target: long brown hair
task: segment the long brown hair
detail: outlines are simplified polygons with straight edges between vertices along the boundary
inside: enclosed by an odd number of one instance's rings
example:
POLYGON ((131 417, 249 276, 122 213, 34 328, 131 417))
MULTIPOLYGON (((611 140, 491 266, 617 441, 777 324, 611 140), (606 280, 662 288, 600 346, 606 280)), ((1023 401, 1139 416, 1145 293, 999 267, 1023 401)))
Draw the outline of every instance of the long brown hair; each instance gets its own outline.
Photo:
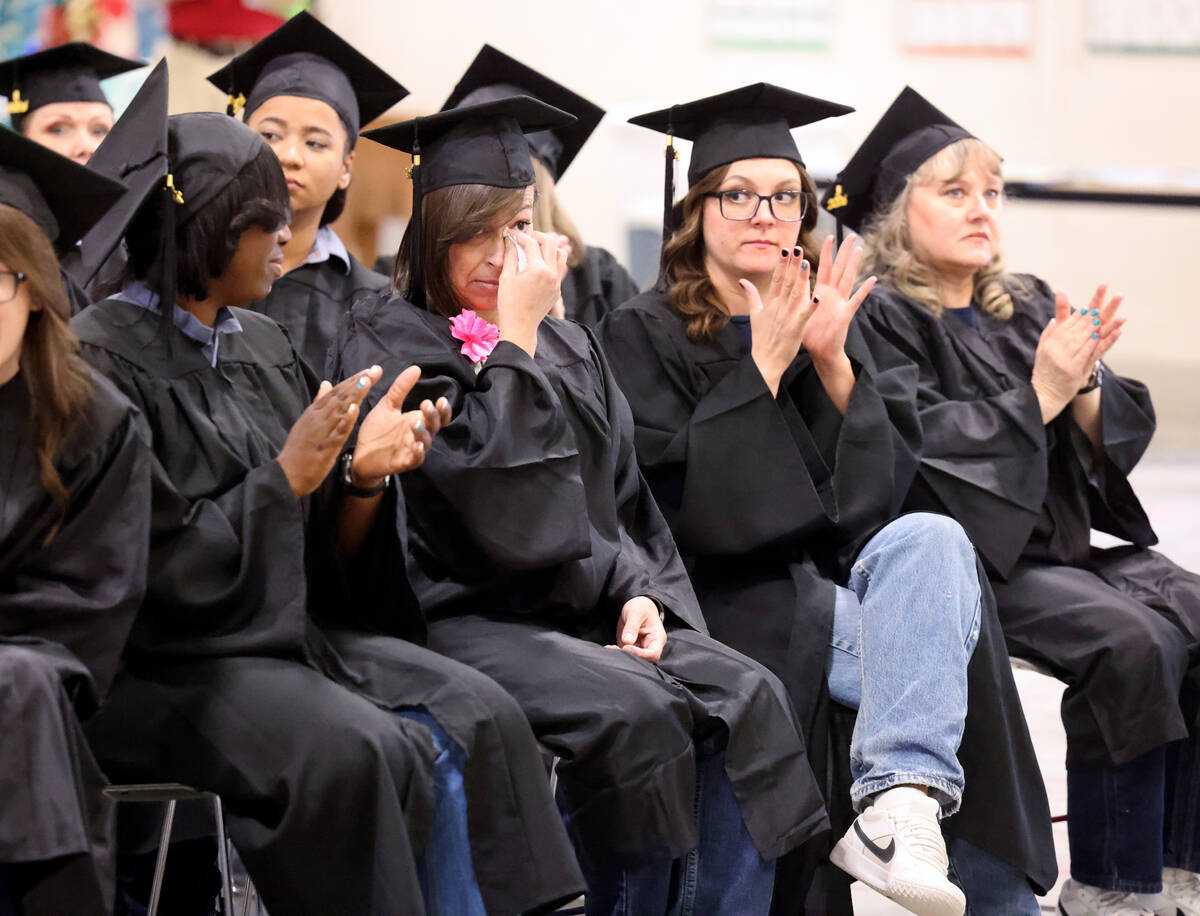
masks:
MULTIPOLYGON (((965 138, 948 146, 927 160, 908 177, 901 192, 892 204, 872 218, 863 232, 864 256, 862 273, 877 275, 881 282, 921 304, 938 317, 944 311, 936 271, 922 260, 914 249, 909 228, 908 209, 914 187, 940 181, 954 180, 973 164, 996 177, 1001 177, 1001 158, 991 148, 976 138, 965 138)), ((977 270, 974 277, 974 297, 981 310, 1003 320, 1010 318, 1013 311, 1012 293, 1026 294, 1026 284, 1019 278, 1005 272, 1003 256, 997 251, 987 264, 977 270)))
MULTIPOLYGON (((446 186, 423 195, 421 204, 422 232, 422 262, 424 266, 426 302, 429 311, 451 318, 464 307, 454 292, 449 279, 448 262, 450 246, 467 241, 480 232, 490 229, 499 221, 508 219, 521 210, 525 199, 526 188, 509 189, 476 184, 446 186)), ((411 223, 402 239, 396 261, 393 278, 393 287, 402 294, 408 289, 413 253, 411 223)))
MULTIPOLYGON (((688 318, 687 333, 691 339, 709 339, 728 323, 730 315, 717 304, 716 291, 706 268, 703 232, 703 213, 708 194, 719 189, 733 163, 710 170, 694 183, 676 209, 678 227, 664 247, 662 258, 663 274, 673 306, 688 318)), ((808 198, 808 206, 800 224, 798 243, 804 249, 807 259, 815 265, 819 248, 812 233, 817 221, 815 184, 804 168, 797 164, 802 189, 808 198)))
POLYGON ((79 355, 79 344, 69 327, 70 307, 57 259, 49 240, 37 224, 22 212, 10 206, 0 204, 0 258, 9 268, 24 273, 32 307, 21 346, 20 367, 30 394, 30 410, 34 442, 42 484, 65 511, 69 497, 54 462, 77 425, 86 415, 93 393, 90 371, 79 355))

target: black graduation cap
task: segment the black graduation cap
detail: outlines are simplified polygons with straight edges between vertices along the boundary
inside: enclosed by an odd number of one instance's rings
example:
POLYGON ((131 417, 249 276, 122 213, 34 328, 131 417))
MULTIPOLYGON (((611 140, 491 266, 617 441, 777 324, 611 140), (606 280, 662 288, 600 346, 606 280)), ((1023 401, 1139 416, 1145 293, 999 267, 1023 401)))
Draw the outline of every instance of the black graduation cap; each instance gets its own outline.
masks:
POLYGON ((125 190, 124 184, 99 174, 13 131, 0 129, 0 203, 12 206, 29 216, 39 225, 61 254, 71 250, 75 243, 120 200, 125 190))
POLYGON ((39 107, 56 102, 108 102, 100 86, 100 80, 145 66, 144 62, 125 58, 105 52, 85 42, 72 42, 0 62, 0 92, 9 98, 8 111, 13 117, 14 126, 19 126, 21 118, 39 107))
POLYGON ((124 196, 81 240, 77 283, 86 288, 120 241, 141 204, 156 187, 175 197, 165 185, 168 169, 167 126, 168 98, 168 76, 166 60, 162 60, 155 67, 89 161, 89 169, 123 182, 129 188, 124 196))
POLYGON ((534 98, 574 115, 576 119, 573 123, 552 130, 536 131, 525 136, 532 151, 547 167, 555 180, 559 180, 604 116, 605 111, 590 101, 490 45, 485 43, 444 104, 442 110, 493 101, 503 98, 524 95, 534 98))
POLYGON ((906 178, 931 157, 954 142, 973 136, 907 85, 877 123, 823 196, 822 205, 843 224, 859 231, 873 214, 889 206, 903 189, 906 178))
POLYGON ((412 153, 413 207, 410 222, 414 255, 407 298, 416 305, 424 305, 423 266, 420 261, 422 221, 421 201, 424 194, 445 187, 467 184, 479 184, 504 188, 524 188, 535 182, 526 134, 566 126, 574 121, 573 115, 527 96, 518 96, 456 108, 367 131, 363 136, 389 147, 412 153))
POLYGON ((246 118, 267 100, 281 94, 315 99, 330 105, 343 121, 353 146, 362 124, 370 122, 409 94, 408 90, 308 12, 300 12, 207 79, 228 95, 228 114, 234 114, 244 106, 246 118))
POLYGON ((668 135, 666 171, 664 183, 664 242, 671 233, 674 190, 674 136, 694 141, 687 177, 690 185, 716 167, 749 158, 781 158, 804 164, 790 131, 794 128, 855 111, 850 107, 762 82, 631 118, 629 123, 650 128, 668 135))

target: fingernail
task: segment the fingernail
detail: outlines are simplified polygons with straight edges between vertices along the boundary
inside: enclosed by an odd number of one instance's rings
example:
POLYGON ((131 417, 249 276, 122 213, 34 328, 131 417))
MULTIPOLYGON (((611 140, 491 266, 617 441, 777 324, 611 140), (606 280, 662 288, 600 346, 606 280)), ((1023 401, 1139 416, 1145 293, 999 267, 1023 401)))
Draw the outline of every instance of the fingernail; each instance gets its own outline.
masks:
POLYGON ((807 271, 810 266, 808 260, 803 260, 801 263, 801 269, 807 271))
POLYGON ((1092 311, 1092 315, 1094 316, 1098 316, 1099 314, 1099 310, 1097 309, 1093 309, 1092 311))
POLYGON ((1070 314, 1074 314, 1075 312, 1075 310, 1073 306, 1069 308, 1069 312, 1070 314))
POLYGON ((1097 333, 1093 333, 1091 336, 1092 339, 1098 339, 1098 335, 1097 333))
POLYGON ((419 421, 414 424, 414 431, 417 432, 423 431, 424 427, 422 422, 419 421))
POLYGON ((360 377, 356 387, 360 389, 364 387, 367 383, 367 379, 364 375, 364 377, 360 377))
POLYGON ((799 247, 795 247, 793 250, 793 255, 796 257, 800 257, 803 250, 799 247))
POLYGON ((1092 322, 1094 326, 1099 326, 1101 322, 1100 323, 1100 319, 1096 318, 1092 322))
POLYGON ((786 258, 787 258, 789 253, 787 249, 781 249, 781 257, 786 258))

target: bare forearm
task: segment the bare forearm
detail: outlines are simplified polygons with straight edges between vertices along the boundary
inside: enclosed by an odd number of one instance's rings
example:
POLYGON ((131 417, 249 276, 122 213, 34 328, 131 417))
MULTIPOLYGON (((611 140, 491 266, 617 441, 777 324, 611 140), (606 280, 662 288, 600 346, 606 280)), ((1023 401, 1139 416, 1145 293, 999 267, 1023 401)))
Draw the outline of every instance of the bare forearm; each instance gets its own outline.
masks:
POLYGON ((814 366, 827 396, 841 414, 845 415, 856 380, 849 358, 843 353, 840 359, 835 360, 831 363, 814 362, 814 366))
POLYGON ((1095 449, 1100 450, 1103 446, 1103 437, 1101 403, 1101 390, 1097 388, 1088 393, 1076 396, 1071 403, 1071 410, 1073 419, 1091 442, 1095 449))

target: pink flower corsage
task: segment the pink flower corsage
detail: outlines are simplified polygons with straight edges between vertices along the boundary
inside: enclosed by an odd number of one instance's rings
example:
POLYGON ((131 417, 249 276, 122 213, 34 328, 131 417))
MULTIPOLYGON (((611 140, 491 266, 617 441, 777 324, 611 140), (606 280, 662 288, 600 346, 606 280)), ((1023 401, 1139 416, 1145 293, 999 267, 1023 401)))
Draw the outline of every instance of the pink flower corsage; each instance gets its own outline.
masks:
POLYGON ((450 319, 451 337, 464 342, 459 352, 474 362, 476 374, 480 371, 483 363, 495 347, 499 340, 499 331, 497 326, 481 318, 472 309, 464 309, 460 314, 450 319))

